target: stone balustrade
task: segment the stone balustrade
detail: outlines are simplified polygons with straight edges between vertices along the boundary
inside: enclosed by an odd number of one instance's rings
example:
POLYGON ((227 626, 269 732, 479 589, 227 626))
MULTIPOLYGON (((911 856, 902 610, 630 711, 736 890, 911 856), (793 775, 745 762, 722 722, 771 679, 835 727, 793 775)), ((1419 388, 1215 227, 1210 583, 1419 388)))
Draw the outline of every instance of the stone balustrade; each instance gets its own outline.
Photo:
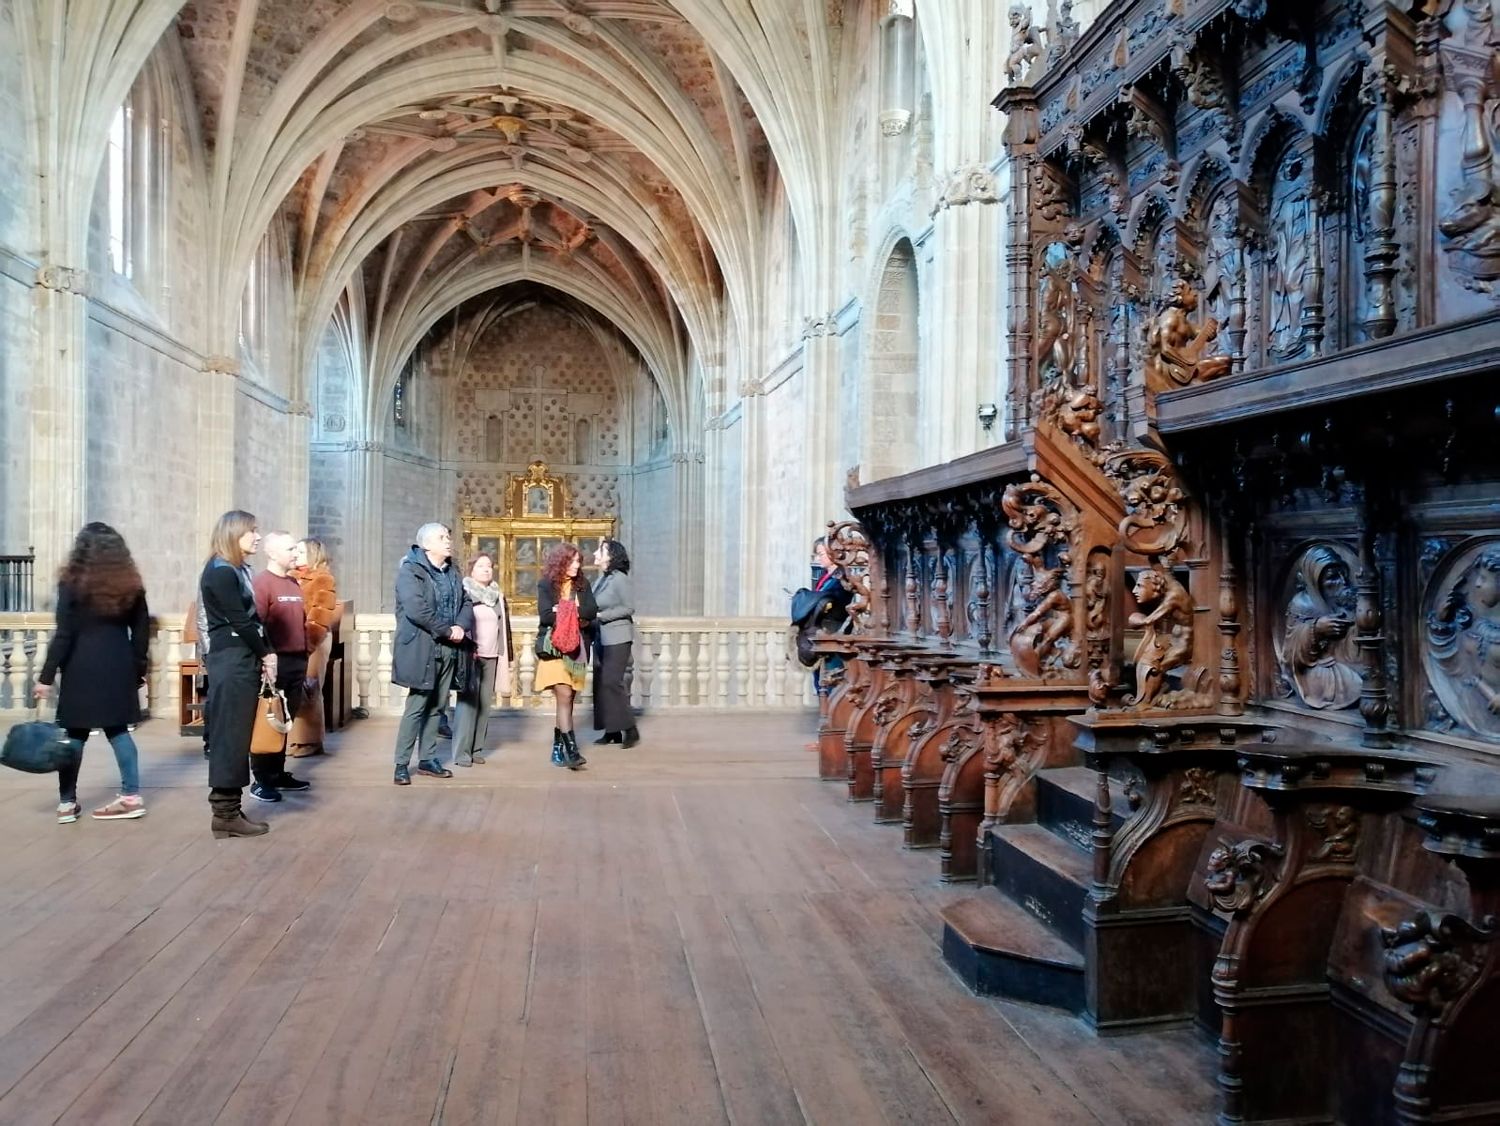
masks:
MULTIPOLYGON (((811 707, 815 702, 809 673, 789 656, 785 623, 775 618, 648 618, 637 620, 637 638, 629 677, 632 705, 646 712, 685 708, 783 710, 811 707)), ((372 713, 399 713, 406 693, 389 681, 396 619, 390 614, 358 614, 345 642, 346 659, 352 659, 352 701, 372 713)), ((31 713, 31 690, 56 623, 51 613, 0 614, 0 717, 23 718, 31 713)), ((145 702, 152 716, 177 716, 180 696, 178 661, 194 657, 194 646, 182 643, 182 627, 157 623, 153 633, 145 702)), ((512 622, 518 658, 513 694, 496 702, 504 709, 545 705, 533 690, 537 663, 533 647, 537 626, 536 617, 517 617, 512 622)), ((592 695, 592 677, 583 695, 592 695)))

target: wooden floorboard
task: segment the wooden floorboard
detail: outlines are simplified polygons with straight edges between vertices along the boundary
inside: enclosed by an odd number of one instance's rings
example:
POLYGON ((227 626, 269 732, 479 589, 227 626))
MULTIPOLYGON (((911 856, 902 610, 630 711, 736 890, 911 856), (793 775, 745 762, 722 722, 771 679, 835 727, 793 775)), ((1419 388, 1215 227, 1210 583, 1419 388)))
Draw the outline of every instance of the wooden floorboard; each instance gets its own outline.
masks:
MULTIPOLYGON (((873 825, 868 804, 847 803, 844 786, 818 782, 807 717, 727 715, 647 719, 640 748, 583 745, 590 766, 577 774, 549 766, 547 716, 504 714, 492 725, 489 763, 400 789, 390 784, 393 721, 369 719, 330 739, 330 755, 296 763, 314 790, 256 810, 273 824, 265 838, 213 841, 199 744, 153 722, 137 731, 149 816, 136 822, 56 824, 51 779, 0 774, 0 950, 0 1123, 477 1126, 540 1123, 661 1126, 768 1123, 1191 1123, 1211 1120, 1213 1053, 1187 1031, 1102 1040, 1059 1012, 972 997, 941 962, 939 909, 967 891, 939 884, 935 852, 902 850, 898 828, 873 825)), ((79 791, 85 809, 109 799, 116 780, 112 755, 90 743, 79 791)))

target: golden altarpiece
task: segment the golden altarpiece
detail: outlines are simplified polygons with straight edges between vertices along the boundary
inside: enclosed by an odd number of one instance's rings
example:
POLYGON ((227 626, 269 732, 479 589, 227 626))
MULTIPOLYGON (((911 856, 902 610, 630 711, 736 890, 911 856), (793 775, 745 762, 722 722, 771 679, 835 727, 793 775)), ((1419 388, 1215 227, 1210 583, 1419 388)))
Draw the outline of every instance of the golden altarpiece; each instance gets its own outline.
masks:
POLYGON ((597 577, 590 563, 600 541, 613 535, 615 522, 613 517, 575 518, 566 479, 552 474, 544 461, 531 461, 525 473, 512 475, 505 491, 504 514, 497 516, 474 514, 466 502, 461 517, 462 533, 470 560, 481 552, 490 554, 497 564, 497 578, 515 613, 535 614, 537 587, 546 553, 559 542, 574 542, 583 554, 584 576, 590 583, 597 577))

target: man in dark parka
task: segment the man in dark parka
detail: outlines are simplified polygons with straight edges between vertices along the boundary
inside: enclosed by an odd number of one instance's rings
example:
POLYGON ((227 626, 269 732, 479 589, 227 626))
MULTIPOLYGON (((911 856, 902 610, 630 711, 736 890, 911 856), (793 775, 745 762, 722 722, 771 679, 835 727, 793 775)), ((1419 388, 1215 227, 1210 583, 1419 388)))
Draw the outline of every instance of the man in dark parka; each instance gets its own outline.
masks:
POLYGON ((409 763, 416 750, 419 774, 448 779, 453 775, 437 758, 438 718, 455 684, 461 648, 473 630, 473 611, 451 558, 451 532, 443 525, 429 522, 418 531, 416 541, 399 567, 395 584, 396 629, 392 665, 392 682, 410 690, 396 739, 394 783, 409 785, 409 763))

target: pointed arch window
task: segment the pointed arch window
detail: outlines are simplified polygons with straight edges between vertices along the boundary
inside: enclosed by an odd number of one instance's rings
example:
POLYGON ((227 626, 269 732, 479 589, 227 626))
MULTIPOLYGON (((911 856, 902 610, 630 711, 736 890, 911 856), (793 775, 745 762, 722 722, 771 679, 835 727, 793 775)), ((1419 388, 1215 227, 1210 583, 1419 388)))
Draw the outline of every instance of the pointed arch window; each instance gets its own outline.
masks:
POLYGON ((102 171, 100 224, 104 240, 104 263, 110 274, 133 282, 144 291, 161 257, 159 243, 165 237, 166 181, 160 166, 166 147, 160 138, 166 126, 162 118, 162 98, 156 69, 149 64, 111 119, 106 138, 104 166, 102 171))

